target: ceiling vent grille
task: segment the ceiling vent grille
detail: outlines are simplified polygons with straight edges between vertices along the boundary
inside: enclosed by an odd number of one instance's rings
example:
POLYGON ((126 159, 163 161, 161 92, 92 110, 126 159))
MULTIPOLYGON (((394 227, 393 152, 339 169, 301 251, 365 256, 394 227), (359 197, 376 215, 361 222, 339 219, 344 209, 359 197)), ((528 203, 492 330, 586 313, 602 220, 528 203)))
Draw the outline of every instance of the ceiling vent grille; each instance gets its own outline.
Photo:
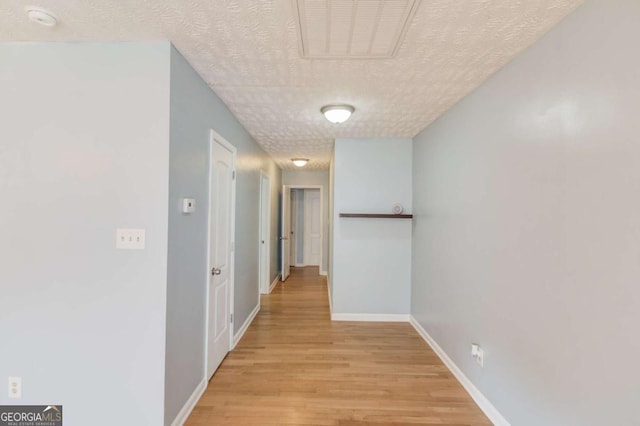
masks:
POLYGON ((293 0, 299 29, 299 44, 301 56, 305 58, 344 59, 392 58, 396 54, 409 24, 414 16, 420 0, 293 0))

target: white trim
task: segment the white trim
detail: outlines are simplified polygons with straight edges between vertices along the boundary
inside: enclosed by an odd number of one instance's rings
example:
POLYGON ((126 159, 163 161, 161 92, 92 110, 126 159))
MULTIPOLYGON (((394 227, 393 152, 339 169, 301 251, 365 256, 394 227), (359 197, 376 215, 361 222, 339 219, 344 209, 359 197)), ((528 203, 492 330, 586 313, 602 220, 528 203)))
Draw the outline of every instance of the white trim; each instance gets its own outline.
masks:
POLYGON ((245 333, 260 310, 261 306, 259 302, 258 304, 251 313, 238 331, 237 333, 233 334, 231 349, 232 350, 234 349, 245 333))
POLYGON ((510 426, 510 424, 484 395, 480 391, 464 374, 461 370, 446 353, 418 322, 413 316, 410 316, 410 323, 414 328, 440 358, 445 365, 462 385, 479 407, 495 426, 510 426))
POLYGON ((280 282, 281 275, 282 274, 278 273, 275 278, 273 282, 271 284, 269 288, 268 294, 269 293, 271 293, 276 285, 280 282))
POLYGON ((197 386, 192 394, 186 402, 171 424, 171 426, 180 426, 184 425, 189 416, 193 410, 204 393, 207 387, 207 382, 204 378, 197 386))
POLYGON ((409 315, 403 314, 377 314, 343 313, 332 313, 330 318, 334 321, 352 321, 375 322, 409 322, 409 315))
POLYGON ((328 275, 327 271, 321 271, 323 270, 319 271, 319 275, 324 276, 328 276, 328 275))

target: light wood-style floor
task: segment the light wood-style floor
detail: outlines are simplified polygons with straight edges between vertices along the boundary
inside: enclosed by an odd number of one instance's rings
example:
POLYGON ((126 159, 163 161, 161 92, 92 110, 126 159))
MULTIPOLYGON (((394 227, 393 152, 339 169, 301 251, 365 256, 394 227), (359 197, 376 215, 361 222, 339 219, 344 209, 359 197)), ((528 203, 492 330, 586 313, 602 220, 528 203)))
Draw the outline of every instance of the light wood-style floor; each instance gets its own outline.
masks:
POLYGON ((236 348, 229 354, 213 377, 205 393, 187 421, 186 425, 382 425, 430 424, 445 425, 491 425, 489 421, 436 355, 408 323, 331 322, 325 277, 319 277, 317 268, 292 268, 292 276, 284 283, 279 283, 270 295, 262 296, 260 312, 236 348))

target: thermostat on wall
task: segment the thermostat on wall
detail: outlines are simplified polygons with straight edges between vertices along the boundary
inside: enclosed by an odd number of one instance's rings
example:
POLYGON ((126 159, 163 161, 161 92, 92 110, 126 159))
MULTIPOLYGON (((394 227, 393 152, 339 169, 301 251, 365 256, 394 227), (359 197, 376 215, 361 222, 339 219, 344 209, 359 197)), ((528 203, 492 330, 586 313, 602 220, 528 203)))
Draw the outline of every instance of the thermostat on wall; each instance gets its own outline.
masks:
POLYGON ((185 198, 183 199, 182 208, 182 212, 185 213, 193 213, 195 210, 195 199, 191 198, 185 198))

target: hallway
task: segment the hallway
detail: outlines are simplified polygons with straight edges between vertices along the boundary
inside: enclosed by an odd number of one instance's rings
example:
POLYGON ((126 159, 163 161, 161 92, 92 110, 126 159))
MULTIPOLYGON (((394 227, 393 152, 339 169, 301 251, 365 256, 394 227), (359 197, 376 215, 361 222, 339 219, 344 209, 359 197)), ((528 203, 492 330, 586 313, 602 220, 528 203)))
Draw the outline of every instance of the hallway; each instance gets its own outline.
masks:
POLYGON ((260 312, 235 349, 229 354, 211 380, 208 388, 185 425, 323 425, 406 424, 487 425, 491 424, 470 397, 409 323, 331 322, 325 277, 318 276, 318 268, 292 268, 292 273, 286 283, 279 283, 271 294, 262 296, 260 312))

